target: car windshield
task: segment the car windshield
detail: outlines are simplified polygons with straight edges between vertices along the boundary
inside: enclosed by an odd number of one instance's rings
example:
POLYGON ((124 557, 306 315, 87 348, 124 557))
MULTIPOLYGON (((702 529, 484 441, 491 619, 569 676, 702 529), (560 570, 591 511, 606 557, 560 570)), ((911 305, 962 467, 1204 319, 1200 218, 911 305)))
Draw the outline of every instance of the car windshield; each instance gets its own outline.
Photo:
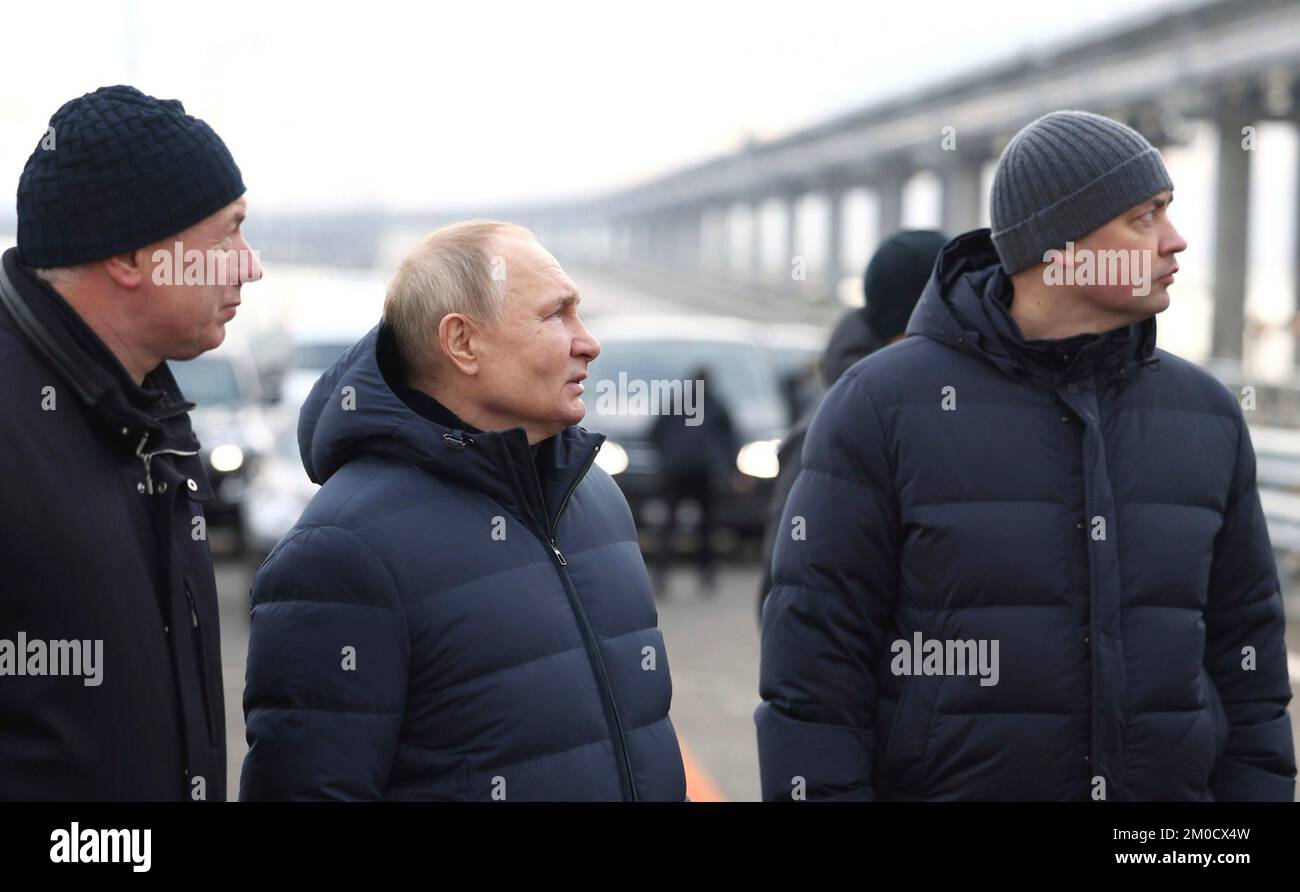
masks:
POLYGON ((801 373, 815 365, 821 356, 821 352, 813 348, 798 346, 778 345, 770 348, 770 354, 779 374, 784 375, 801 373))
POLYGON ((761 430, 788 423, 787 411, 774 377, 758 347, 734 341, 667 341, 663 339, 608 338, 602 342, 601 353, 588 370, 589 377, 582 398, 588 407, 588 427, 606 433, 630 436, 649 425, 650 417, 632 410, 627 404, 617 408, 617 395, 625 386, 630 392, 639 380, 642 387, 654 387, 653 381, 685 381, 702 367, 707 369, 710 390, 727 408, 738 428, 761 430), (626 376, 624 384, 619 383, 620 372, 626 376))
POLYGON ((301 469, 301 458, 300 449, 295 430, 291 428, 287 428, 278 432, 273 444, 273 451, 290 466, 301 469))
POLYGON ((684 380, 701 367, 708 369, 711 387, 724 404, 735 405, 779 400, 770 376, 766 373, 757 348, 747 344, 720 341, 612 340, 603 343, 601 352, 589 370, 590 377, 584 397, 593 402, 599 394, 598 386, 601 381, 608 381, 617 388, 620 374, 625 372, 628 381, 684 380))
POLYGON ((233 363, 228 358, 204 356, 192 360, 169 363, 170 368, 185 398, 193 402, 200 408, 216 405, 239 406, 244 400, 233 363))
POLYGON ((312 370, 324 370, 330 368, 334 363, 348 348, 352 346, 352 342, 323 342, 301 343, 294 346, 293 353, 293 367, 297 369, 312 370))

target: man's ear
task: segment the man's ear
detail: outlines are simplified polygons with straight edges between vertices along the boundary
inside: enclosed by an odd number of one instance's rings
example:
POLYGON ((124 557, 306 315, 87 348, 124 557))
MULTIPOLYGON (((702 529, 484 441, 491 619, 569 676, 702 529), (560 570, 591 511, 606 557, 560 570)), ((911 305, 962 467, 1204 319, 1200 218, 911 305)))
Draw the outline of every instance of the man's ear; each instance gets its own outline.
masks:
POLYGON ((142 264, 145 258, 142 251, 138 250, 116 254, 102 261, 105 270, 109 277, 120 287, 133 289, 139 287, 146 274, 146 267, 142 264))
POLYGON ((457 313, 449 313, 443 317, 439 325, 438 334, 439 344, 444 355, 463 375, 477 375, 478 358, 476 341, 478 334, 473 321, 465 315, 457 313))

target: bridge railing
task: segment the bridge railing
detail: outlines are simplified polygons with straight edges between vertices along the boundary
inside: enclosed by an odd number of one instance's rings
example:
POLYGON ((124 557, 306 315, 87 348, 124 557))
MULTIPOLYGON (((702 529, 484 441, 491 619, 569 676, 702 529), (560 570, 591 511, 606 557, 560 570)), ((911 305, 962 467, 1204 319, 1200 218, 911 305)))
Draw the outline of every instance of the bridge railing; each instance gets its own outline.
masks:
POLYGON ((1277 550, 1300 556, 1300 430, 1251 425, 1251 437, 1256 457, 1256 479, 1272 545, 1277 550))

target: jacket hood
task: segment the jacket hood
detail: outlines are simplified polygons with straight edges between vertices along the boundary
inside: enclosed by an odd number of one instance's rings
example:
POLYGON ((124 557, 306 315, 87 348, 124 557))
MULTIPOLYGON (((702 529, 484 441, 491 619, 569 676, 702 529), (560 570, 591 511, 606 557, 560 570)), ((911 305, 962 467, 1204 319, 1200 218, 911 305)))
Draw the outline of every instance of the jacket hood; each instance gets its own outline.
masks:
POLYGON ((1051 390, 1065 382, 1095 376, 1105 380, 1130 379, 1139 366, 1159 367, 1155 354, 1156 324, 1154 316, 1106 333, 1077 335, 1063 339, 1025 340, 1009 310, 1013 292, 1010 278, 1005 274, 990 238, 990 229, 984 228, 961 234, 944 247, 907 327, 907 336, 922 335, 992 364, 1009 377, 1026 380, 1051 390))
POLYGON ((300 411, 298 429, 299 452, 311 481, 322 484, 353 458, 366 456, 413 465, 441 479, 484 492, 525 519, 532 519, 549 535, 570 492, 587 471, 605 437, 574 425, 538 444, 535 455, 522 428, 491 432, 471 432, 437 423, 411 409, 396 393, 400 365, 391 329, 382 322, 348 350, 316 382, 300 411))
POLYGON ((882 343, 872 329, 864 310, 854 308, 843 315, 832 331, 822 358, 821 373, 824 384, 828 388, 834 384, 840 376, 859 360, 881 347, 882 343))

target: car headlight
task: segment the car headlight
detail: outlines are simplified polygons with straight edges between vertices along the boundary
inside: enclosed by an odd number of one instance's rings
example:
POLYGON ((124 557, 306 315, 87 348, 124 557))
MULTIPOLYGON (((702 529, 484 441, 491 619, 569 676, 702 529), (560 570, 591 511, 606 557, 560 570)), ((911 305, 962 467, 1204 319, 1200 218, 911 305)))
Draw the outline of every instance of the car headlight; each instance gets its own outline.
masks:
POLYGON ((244 452, 238 445, 228 443, 217 446, 211 451, 209 461, 213 469, 218 472, 229 473, 239 469, 244 464, 244 452))
POLYGON ((757 440, 746 444, 738 452, 736 462, 737 470, 749 476, 766 479, 775 478, 779 472, 778 448, 780 443, 780 439, 757 440))
POLYGON ((628 466, 628 456, 625 450, 618 444, 611 440, 606 440, 598 451, 595 462, 601 469, 612 476, 619 474, 626 470, 628 466))

